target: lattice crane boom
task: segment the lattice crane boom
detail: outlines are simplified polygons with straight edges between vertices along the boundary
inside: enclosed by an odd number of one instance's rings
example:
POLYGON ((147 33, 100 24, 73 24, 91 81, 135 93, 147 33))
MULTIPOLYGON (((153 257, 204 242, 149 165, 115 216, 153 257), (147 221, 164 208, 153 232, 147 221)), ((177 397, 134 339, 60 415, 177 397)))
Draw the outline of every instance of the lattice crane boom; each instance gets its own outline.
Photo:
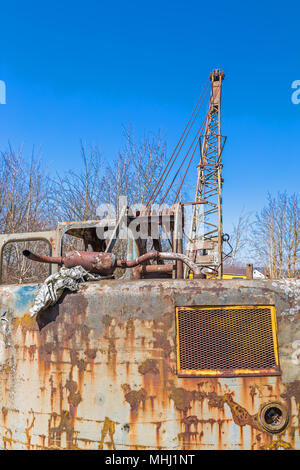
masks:
POLYGON ((187 249, 187 255, 195 262, 201 266, 206 267, 218 272, 218 276, 222 278, 222 260, 223 246, 222 201, 222 167, 221 156, 226 138, 221 133, 221 99, 222 83, 224 79, 224 73, 217 68, 210 74, 211 88, 209 106, 206 119, 205 132, 199 139, 200 149, 201 153, 200 158, 200 162, 197 167, 197 179, 195 195, 187 249), (199 203, 205 199, 205 204, 199 203))

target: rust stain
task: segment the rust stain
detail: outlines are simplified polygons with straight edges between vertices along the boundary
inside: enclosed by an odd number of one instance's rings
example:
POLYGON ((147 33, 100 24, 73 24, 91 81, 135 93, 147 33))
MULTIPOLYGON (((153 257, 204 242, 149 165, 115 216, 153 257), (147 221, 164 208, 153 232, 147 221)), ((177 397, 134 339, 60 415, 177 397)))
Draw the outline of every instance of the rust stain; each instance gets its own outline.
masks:
POLYGON ((9 448, 7 447, 8 445, 10 449, 12 448, 12 444, 15 443, 15 440, 13 440, 12 433, 11 429, 7 428, 6 427, 5 434, 3 437, 3 441, 4 449, 5 449, 9 448))
MULTIPOLYGON (((261 432, 266 432, 260 425, 258 419, 258 413, 252 415, 242 406, 233 400, 232 393, 226 393, 222 396, 218 395, 214 392, 205 393, 200 391, 193 390, 193 391, 186 390, 182 387, 178 388, 171 382, 170 388, 171 392, 169 398, 174 401, 176 409, 182 412, 185 417, 182 421, 186 426, 190 426, 193 423, 200 422, 197 416, 186 416, 189 409, 191 409, 191 401, 203 401, 206 397, 208 400, 208 406, 223 409, 225 404, 229 405, 234 423, 241 427, 241 433, 243 427, 247 425, 261 432)), ((180 437, 186 439, 190 429, 186 429, 184 435, 180 437)), ((215 422, 215 420, 211 420, 211 424, 215 422)))
MULTIPOLYGON (((54 397, 56 393, 56 387, 54 385, 54 381, 52 376, 51 375, 49 379, 50 389, 50 396, 51 410, 53 410, 53 407, 54 397)), ((45 387, 43 387, 41 388, 42 394, 45 390, 45 387)))
POLYGON ((272 444, 264 446, 263 447, 264 450, 293 450, 293 448, 291 444, 283 441, 284 440, 275 440, 277 441, 273 441, 272 444))
POLYGON ((254 428, 260 431, 262 431, 262 429, 258 421, 258 414, 252 415, 243 407, 234 401, 231 394, 225 394, 224 397, 224 403, 225 403, 230 407, 233 419, 235 423, 242 427, 246 425, 249 425, 254 428))
POLYGON ((138 372, 143 375, 148 374, 146 373, 151 373, 156 375, 159 374, 158 364, 156 360, 152 359, 146 359, 145 361, 140 364, 138 368, 138 372))
POLYGON ((217 393, 215 392, 210 392, 207 394, 208 400, 208 406, 211 407, 215 407, 221 409, 225 408, 224 407, 224 397, 222 396, 217 395, 217 393))
POLYGON ((8 409, 6 407, 2 407, 2 411, 3 421, 4 425, 6 425, 6 420, 8 412, 8 409))
POLYGON ((131 389, 130 385, 126 384, 121 385, 125 398, 125 400, 129 403, 132 410, 134 411, 138 410, 139 407, 142 402, 144 406, 145 401, 147 397, 147 393, 145 389, 143 388, 139 389, 138 391, 134 390, 131 390, 131 389))
POLYGON ((165 336, 166 335, 154 331, 153 333, 154 339, 155 337, 154 346, 156 348, 161 348, 165 357, 169 357, 172 350, 172 347, 169 341, 165 336))
POLYGON ((189 432, 190 430, 191 425, 197 426, 197 425, 199 421, 197 417, 197 416, 192 415, 190 416, 184 417, 181 421, 186 427, 186 431, 189 432))
POLYGON ((171 394, 168 397, 174 401, 176 409, 186 414, 191 407, 190 405, 192 401, 196 401, 203 402, 204 398, 209 398, 208 405, 212 407, 223 408, 224 404, 224 398, 219 396, 214 392, 209 392, 208 394, 202 391, 198 390, 189 391, 181 387, 175 387, 174 382, 169 380, 169 390, 171 390, 171 394))
POLYGON ((161 444, 160 433, 160 431, 162 424, 159 420, 159 422, 155 422, 153 423, 156 427, 156 432, 155 430, 156 438, 156 446, 159 448, 161 444))
POLYGON ((34 359, 35 353, 37 349, 37 347, 34 343, 34 345, 30 345, 28 349, 29 357, 30 355, 30 360, 33 361, 34 359))
POLYGON ((300 406, 300 381, 297 380, 287 384, 286 389, 286 394, 281 395, 285 398, 289 398, 293 396, 295 399, 298 405, 300 406))
POLYGON ((130 337, 134 337, 135 329, 134 325, 134 321, 131 317, 131 319, 127 320, 126 325, 125 334, 125 338, 128 339, 130 337))
POLYGON ((66 437, 66 442, 67 448, 71 449, 74 445, 76 448, 76 443, 74 443, 74 434, 75 434, 74 430, 73 419, 69 411, 64 410, 60 417, 60 423, 55 427, 55 422, 58 416, 55 412, 50 417, 48 427, 49 431, 48 436, 48 447, 57 447, 61 448, 61 444, 62 434, 65 433, 66 437))
POLYGON ((78 351, 74 350, 71 350, 70 353, 70 360, 73 367, 76 366, 77 366, 80 373, 81 373, 85 370, 86 366, 86 361, 85 363, 84 359, 79 359, 78 356, 78 351))
POLYGON ((90 329, 87 325, 83 324, 80 328, 81 336, 83 341, 88 341, 89 333, 90 333, 90 329))
POLYGON ((108 341, 108 346, 109 344, 108 351, 108 357, 109 357, 117 353, 117 351, 115 343, 115 337, 111 337, 105 336, 105 340, 106 338, 108 341))
POLYGON ((252 406, 254 403, 254 398, 257 394, 257 390, 260 393, 259 387, 256 384, 248 386, 250 387, 250 394, 252 402, 252 406))
POLYGON ((190 409, 190 404, 193 399, 194 401, 194 392, 188 391, 183 388, 179 387, 179 388, 175 387, 173 383, 171 383, 170 386, 171 394, 170 392, 169 398, 173 400, 175 404, 176 409, 185 413, 190 409))
MULTIPOLYGON (((172 313, 169 312, 164 314, 158 319, 154 319, 154 328, 158 329, 162 328, 161 329, 167 333, 172 327, 174 321, 172 313)), ((172 298, 167 295, 166 294, 163 288, 162 287, 162 292, 161 299, 162 297, 166 303, 172 304, 172 298)))
POLYGON ((1 368, 1 372, 3 372, 7 374, 10 372, 11 372, 11 366, 8 364, 4 364, 1 368))
POLYGON ((288 408, 291 412, 291 399, 293 396, 298 406, 298 429, 300 429, 300 381, 297 380, 287 384, 285 393, 281 394, 281 397, 287 400, 288 408))
POLYGON ((107 417, 105 417, 104 423, 101 432, 101 436, 99 445, 98 450, 103 450, 104 441, 107 435, 108 435, 110 439, 110 443, 107 443, 108 447, 110 447, 114 450, 116 450, 115 441, 114 443, 115 424, 118 424, 107 417))
POLYGON ((198 432, 190 432, 188 433, 182 432, 178 434, 178 440, 184 444, 186 443, 190 443, 191 440, 197 440, 197 438, 199 434, 198 432))
POLYGON ((66 388, 69 392, 68 399, 69 404, 72 406, 76 408, 79 404, 81 401, 81 395, 79 391, 78 390, 78 384, 70 378, 67 381, 65 386, 66 388))
POLYGON ((46 437, 45 435, 39 435, 40 441, 41 442, 40 446, 43 450, 45 448, 46 444, 45 445, 46 437))
POLYGON ((34 425, 35 421, 36 418, 35 418, 33 410, 31 408, 32 417, 31 424, 29 424, 29 419, 26 420, 27 426, 25 427, 26 439, 26 446, 29 451, 31 447, 31 437, 30 432, 34 425))
POLYGON ((106 314, 102 316, 102 321, 106 328, 110 326, 112 319, 112 317, 110 315, 106 314))
POLYGON ((49 343, 45 343, 42 347, 44 349, 45 353, 50 355, 56 348, 56 347, 55 343, 51 342, 47 342, 49 343))
POLYGON ((97 353, 97 349, 87 349, 85 352, 86 356, 91 360, 94 360, 96 357, 97 353))
POLYGON ((191 415, 189 416, 185 416, 181 421, 185 428, 184 430, 185 431, 178 434, 178 439, 179 441, 185 443, 183 444, 189 443, 193 440, 197 440, 199 436, 198 428, 198 424, 200 421, 195 415, 191 415), (191 430, 192 425, 193 426, 193 430, 191 430))

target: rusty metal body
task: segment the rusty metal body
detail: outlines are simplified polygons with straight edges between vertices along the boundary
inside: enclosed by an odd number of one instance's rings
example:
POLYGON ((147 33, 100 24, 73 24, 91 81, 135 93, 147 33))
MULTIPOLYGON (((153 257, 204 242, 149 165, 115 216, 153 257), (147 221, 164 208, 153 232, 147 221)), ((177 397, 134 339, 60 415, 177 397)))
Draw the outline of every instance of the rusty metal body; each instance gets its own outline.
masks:
POLYGON ((55 264, 68 268, 72 268, 76 266, 81 266, 89 272, 98 274, 103 275, 111 275, 116 267, 116 257, 112 253, 80 251, 74 251, 67 253, 65 257, 59 256, 61 257, 43 256, 45 255, 35 254, 25 249, 22 254, 31 260, 44 263, 55 264))
POLYGON ((141 280, 127 281, 107 280, 81 284, 78 293, 66 293, 57 305, 40 314, 37 319, 31 319, 28 313, 37 289, 37 285, 1 286, 0 357, 0 421, 0 447, 7 449, 220 449, 300 449, 300 388, 299 345, 300 338, 299 281, 199 280, 141 280), (197 306, 274 305, 276 309, 280 369, 281 375, 253 377, 179 377, 177 373, 175 309, 179 306, 197 306), (262 406, 272 401, 281 403, 288 411, 289 421, 285 430, 279 434, 268 433, 260 424, 258 418, 262 406))

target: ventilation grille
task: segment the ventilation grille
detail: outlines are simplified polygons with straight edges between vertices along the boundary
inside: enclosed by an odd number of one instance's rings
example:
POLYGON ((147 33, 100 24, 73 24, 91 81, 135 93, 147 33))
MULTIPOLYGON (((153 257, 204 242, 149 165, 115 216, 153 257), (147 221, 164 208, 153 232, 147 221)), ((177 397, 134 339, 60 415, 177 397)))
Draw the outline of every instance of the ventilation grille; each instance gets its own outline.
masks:
POLYGON ((276 319, 275 306, 234 306, 232 307, 177 307, 176 311, 177 333, 177 367, 179 376, 226 376, 259 375, 279 375, 279 367, 276 332, 276 319))

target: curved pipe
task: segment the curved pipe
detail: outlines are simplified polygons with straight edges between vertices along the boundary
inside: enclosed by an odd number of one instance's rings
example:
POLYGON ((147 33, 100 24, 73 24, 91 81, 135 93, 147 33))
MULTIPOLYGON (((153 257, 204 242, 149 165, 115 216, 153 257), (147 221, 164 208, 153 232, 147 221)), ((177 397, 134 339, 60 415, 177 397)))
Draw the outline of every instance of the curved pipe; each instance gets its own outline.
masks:
POLYGON ((183 254, 179 253, 174 253, 160 252, 159 254, 159 258, 163 259, 172 260, 177 260, 181 261, 189 267, 193 272, 195 276, 196 277, 200 277, 204 276, 202 273, 202 268, 196 264, 187 256, 183 254))
POLYGON ((134 279, 141 279, 143 274, 150 273, 172 273, 172 272, 174 268, 174 264, 158 264, 156 265, 139 265, 134 268, 133 269, 133 275, 134 279))
POLYGON ((147 261, 151 259, 156 259, 158 258, 160 254, 158 251, 154 250, 140 256, 133 260, 127 260, 123 259, 119 260, 116 261, 116 266, 122 268, 130 268, 135 267, 143 263, 143 262, 147 261))
POLYGON ((205 277, 202 273, 201 268, 197 265, 186 255, 179 253, 175 253, 159 252, 155 250, 151 251, 132 260, 127 260, 123 259, 115 260, 115 256, 110 253, 92 252, 72 252, 67 254, 66 257, 55 257, 32 254, 29 250, 24 250, 23 255, 34 261, 59 264, 60 266, 73 267, 77 265, 83 266, 87 271, 96 272, 112 272, 116 267, 125 269, 126 268, 133 268, 143 263, 152 259, 163 259, 177 261, 181 261, 188 266, 193 273, 195 278, 205 277))
POLYGON ((202 273, 201 268, 197 265, 187 256, 183 254, 179 253, 169 253, 165 252, 151 251, 139 257, 134 260, 126 261, 128 260, 117 260, 116 265, 118 267, 124 268, 131 267, 135 267, 151 259, 159 259, 157 258, 176 261, 181 261, 189 267, 193 272, 195 278, 206 277, 202 273))

